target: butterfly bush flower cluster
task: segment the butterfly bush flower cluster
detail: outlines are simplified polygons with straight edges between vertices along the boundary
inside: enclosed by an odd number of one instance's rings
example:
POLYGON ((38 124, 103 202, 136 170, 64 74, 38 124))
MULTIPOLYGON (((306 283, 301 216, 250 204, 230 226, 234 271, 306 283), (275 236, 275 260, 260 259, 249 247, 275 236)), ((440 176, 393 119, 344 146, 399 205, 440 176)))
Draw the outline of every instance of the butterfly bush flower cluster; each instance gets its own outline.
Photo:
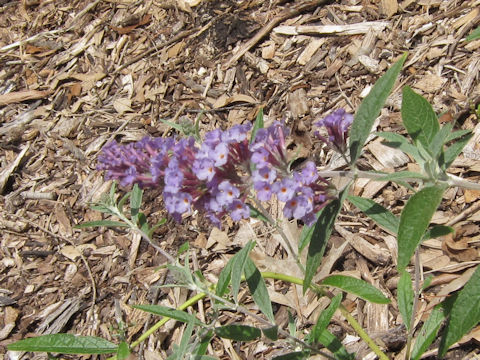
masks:
MULTIPOLYGON (((283 212, 285 217, 299 219, 311 226, 316 220, 315 214, 332 198, 330 184, 319 175, 314 163, 310 160, 299 170, 291 171, 286 146, 287 129, 282 122, 275 122, 270 127, 257 130, 254 141, 250 142, 247 137, 252 125, 237 125, 225 131, 217 129, 206 133, 203 143, 197 144, 193 137, 179 139, 146 137, 137 142, 125 145, 112 142, 106 145, 99 156, 97 169, 106 171, 106 178, 118 180, 122 186, 137 184, 143 188, 161 188, 166 209, 176 221, 180 221, 183 215, 190 213, 194 209, 203 212, 215 226, 220 227, 222 218, 228 214, 235 221, 250 218, 249 204, 252 200, 267 201, 274 196, 285 204, 283 212)), ((328 132, 333 128, 331 144, 345 139, 346 133, 343 129, 348 113, 334 118, 339 124, 335 124, 327 118, 323 120, 328 132), (338 132, 343 138, 335 137, 338 132)))
POLYGON ((346 140, 349 128, 353 121, 353 115, 348 113, 343 109, 338 109, 331 114, 327 116, 323 119, 315 123, 316 126, 320 127, 324 126, 327 130, 328 134, 328 138, 323 137, 317 130, 314 134, 318 137, 328 145, 335 150, 345 155, 347 148, 347 144, 346 140))

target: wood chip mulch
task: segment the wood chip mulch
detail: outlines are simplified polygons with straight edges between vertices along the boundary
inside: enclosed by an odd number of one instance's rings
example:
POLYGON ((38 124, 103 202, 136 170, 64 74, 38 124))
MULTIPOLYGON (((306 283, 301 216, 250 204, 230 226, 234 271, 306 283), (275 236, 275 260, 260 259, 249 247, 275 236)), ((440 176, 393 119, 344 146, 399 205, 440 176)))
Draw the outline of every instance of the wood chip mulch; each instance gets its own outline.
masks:
MULTIPOLYGON (((0 229, 0 355, 7 360, 6 344, 29 336, 61 332, 100 336, 115 342, 122 331, 130 343, 157 319, 129 306, 135 304, 155 303, 176 307, 192 295, 184 290, 157 287, 173 281, 165 269, 157 270, 166 260, 149 245, 125 230, 99 228, 75 229, 74 225, 103 218, 89 207, 111 187, 95 169, 97 153, 112 138, 124 143, 150 136, 169 136, 175 133, 162 119, 177 123, 194 123, 199 116, 201 132, 253 121, 262 107, 267 122, 284 118, 293 133, 291 151, 301 158, 314 157, 329 169, 339 169, 345 164, 313 137, 312 123, 340 106, 353 113, 374 82, 406 51, 410 54, 396 87, 374 128, 404 134, 400 116, 401 87, 408 85, 431 101, 442 122, 456 121, 456 127, 474 131, 475 136, 449 172, 478 183, 480 171, 480 125, 472 110, 480 104, 480 40, 467 43, 464 38, 480 23, 480 0, 446 0, 238 1, 176 0, 120 1, 0 0, 0 229)), ((425 276, 435 276, 420 305, 418 323, 440 299, 461 287, 480 260, 480 201, 478 192, 453 188, 447 191, 433 222, 456 227, 455 237, 425 241, 420 252, 425 276)), ((158 243, 173 255, 188 240, 195 256, 194 264, 213 282, 229 258, 251 238, 259 242, 252 256, 261 270, 297 273, 294 261, 287 255, 273 230, 258 223, 226 224, 223 230, 213 229, 194 214, 178 225, 171 219, 154 234, 158 243)), ((374 224, 351 205, 345 204, 317 278, 333 272, 361 277, 394 296, 398 275, 395 270, 396 239, 374 224)), ((348 295, 343 303, 394 360, 404 357, 405 334, 396 304, 377 306, 348 295)), ((268 281, 279 325, 285 326, 289 311, 295 314, 298 328, 307 332, 327 303, 285 283, 268 281)), ((208 353, 222 359, 264 359, 286 352, 289 346, 286 342, 270 343, 265 339, 244 345, 215 338, 208 353)), ((361 160, 361 168, 381 171, 416 170, 411 158, 384 146, 378 138, 372 138, 361 160)), ((395 184, 360 179, 353 188, 355 194, 371 198, 398 214, 411 193, 395 184)), ((180 324, 168 323, 135 350, 135 358, 164 359, 184 330, 180 324)), ((330 330, 343 339, 348 335, 347 347, 361 358, 370 352, 341 317, 334 317, 330 330)), ((448 359, 479 357, 480 330, 478 326, 449 352, 448 359)), ((166 215, 156 192, 145 193, 145 211, 153 222, 166 215)), ((222 323, 254 321, 228 311, 218 319, 222 323)), ((193 309, 202 316, 210 309, 207 300, 193 309)), ((288 233, 298 235, 299 227, 284 221, 288 233)), ((23 359, 46 358, 43 354, 23 354, 23 359)), ((241 301, 252 307, 251 299, 244 293, 241 301)), ((271 206, 272 215, 278 214, 277 204, 271 206)), ((435 358, 434 345, 428 356, 435 358)))

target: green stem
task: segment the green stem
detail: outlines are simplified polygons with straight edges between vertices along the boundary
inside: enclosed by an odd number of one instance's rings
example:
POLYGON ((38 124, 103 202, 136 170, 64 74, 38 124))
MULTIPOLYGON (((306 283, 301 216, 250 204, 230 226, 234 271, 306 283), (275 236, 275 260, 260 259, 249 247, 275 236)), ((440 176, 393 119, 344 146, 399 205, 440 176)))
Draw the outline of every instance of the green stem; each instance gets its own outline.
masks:
MULTIPOLYGON (((377 356, 381 360, 388 360, 388 358, 369 335, 365 332, 361 326, 342 304, 339 309, 347 321, 357 333, 377 356)), ((261 275, 264 279, 280 280, 286 282, 298 285, 303 285, 303 280, 299 278, 280 273, 270 272, 262 272, 261 275)), ((130 346, 131 349, 137 346, 167 322, 171 318, 164 317, 145 332, 134 342, 130 346)), ((179 306, 177 310, 185 310, 207 296, 206 293, 201 292, 196 295, 179 306)), ((323 290, 320 286, 311 283, 310 289, 318 294, 325 295, 332 298, 334 296, 323 290)), ((107 360, 116 360, 116 356, 113 356, 107 360)))

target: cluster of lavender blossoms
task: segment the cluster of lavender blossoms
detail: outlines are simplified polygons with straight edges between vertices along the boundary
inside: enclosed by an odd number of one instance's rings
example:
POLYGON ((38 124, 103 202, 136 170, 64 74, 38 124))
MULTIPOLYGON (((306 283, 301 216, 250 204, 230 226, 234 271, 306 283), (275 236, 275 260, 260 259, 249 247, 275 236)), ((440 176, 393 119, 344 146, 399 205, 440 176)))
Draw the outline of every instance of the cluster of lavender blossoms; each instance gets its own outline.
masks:
MULTIPOLYGON (((181 221, 182 215, 190 213, 194 209, 204 212, 215 226, 220 227, 222 218, 228 214, 235 221, 250 218, 249 200, 269 201, 274 195, 285 204, 283 212, 285 217, 299 219, 308 225, 314 224, 317 212, 331 199, 330 184, 318 174, 315 164, 309 160, 301 170, 291 171, 286 149, 286 138, 288 131, 283 123, 275 122, 270 127, 257 130, 254 141, 249 142, 247 136, 252 124, 237 125, 225 131, 217 129, 207 133, 202 144, 197 144, 193 137, 179 139, 171 138, 156 138, 146 137, 137 142, 124 145, 112 142, 105 146, 98 158, 98 170, 106 170, 106 178, 118 180, 122 186, 137 184, 142 188, 161 188, 166 209, 176 221, 181 221)), ((328 143, 334 144, 339 149, 345 148, 345 140, 348 115, 344 111, 340 116, 335 113, 324 119, 322 125, 326 126, 330 137, 328 143)))

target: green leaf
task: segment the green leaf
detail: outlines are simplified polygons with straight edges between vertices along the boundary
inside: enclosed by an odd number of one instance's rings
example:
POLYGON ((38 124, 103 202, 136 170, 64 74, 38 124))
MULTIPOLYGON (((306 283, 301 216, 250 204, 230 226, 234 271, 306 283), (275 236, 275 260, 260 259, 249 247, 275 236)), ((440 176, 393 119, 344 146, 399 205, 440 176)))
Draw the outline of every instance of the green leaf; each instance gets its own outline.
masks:
POLYGON ((439 351, 439 357, 443 357, 447 351, 449 347, 470 331, 476 324, 480 322, 480 266, 477 267, 470 279, 459 293, 452 306, 447 324, 440 342, 439 351))
POLYGON ((366 198, 356 196, 348 195, 348 200, 368 216, 375 221, 378 225, 394 234, 398 234, 398 227, 400 222, 399 218, 398 218, 387 209, 382 206, 374 201, 366 198))
POLYGON ((71 334, 53 334, 24 339, 11 344, 7 345, 7 349, 13 351, 47 352, 67 354, 100 354, 115 353, 118 346, 104 339, 90 336, 78 336, 71 334))
POLYGON ((252 144, 255 139, 256 135, 259 129, 264 128, 264 123, 263 116, 264 118, 263 108, 260 108, 258 113, 252 130, 250 142, 252 144))
POLYGON ((123 360, 127 358, 130 354, 130 350, 128 344, 124 341, 122 341, 118 346, 117 352, 116 356, 118 360, 123 360))
POLYGON ((297 352, 293 352, 285 354, 278 356, 273 357, 272 360, 303 360, 308 358, 309 354, 308 352, 304 351, 295 351, 297 352))
POLYGON ((354 360, 356 355, 347 353, 348 352, 338 338, 331 333, 327 330, 324 330, 320 336, 319 341, 322 344, 329 350, 333 353, 335 358, 339 360, 354 360))
POLYGON ((449 142, 455 140, 464 136, 472 133, 471 130, 458 130, 449 134, 449 135, 446 140, 446 142, 449 142))
POLYGON ((401 214, 398 235, 398 268, 399 272, 405 269, 421 240, 429 224, 432 217, 441 201, 444 187, 436 186, 430 186, 422 189, 412 196, 406 204, 401 214))
POLYGON ((244 271, 245 278, 247 283, 253 299, 256 304, 269 321, 273 323, 275 322, 271 302, 264 279, 252 260, 248 257, 247 257, 243 271, 244 271))
MULTIPOLYGON (((304 225, 301 232, 300 237, 298 248, 299 249, 298 253, 301 253, 307 245, 309 245, 315 228, 316 224, 312 225, 313 226, 304 225)), ((317 215, 317 220, 318 218, 318 213, 317 215)))
POLYGON ((125 205, 126 201, 130 198, 131 194, 131 192, 127 192, 120 200, 116 206, 122 214, 123 212, 123 208, 125 205))
POLYGON ((332 275, 327 277, 321 281, 320 285, 327 286, 332 286, 353 294, 363 299, 374 303, 381 304, 386 304, 390 303, 390 300, 384 296, 382 292, 370 284, 362 280, 348 276, 340 275, 332 275))
POLYGON ((376 132, 375 134, 385 139, 382 143, 383 144, 392 148, 398 149, 402 151, 407 154, 411 155, 419 164, 423 163, 425 159, 421 155, 417 148, 409 142, 407 138, 399 134, 394 133, 390 132, 376 132))
POLYGON ((376 178, 375 181, 396 181, 406 179, 415 179, 428 180, 428 177, 420 173, 409 171, 399 171, 380 177, 376 178))
POLYGON ((227 326, 218 327, 214 329, 215 333, 220 337, 238 341, 249 341, 257 339, 261 336, 261 330, 257 328, 249 326, 243 325, 225 325, 227 326))
POLYGON ((426 240, 436 238, 447 235, 451 233, 454 233, 455 231, 453 227, 440 225, 435 225, 424 234, 423 239, 424 240, 426 240))
POLYGON ((225 266, 222 270, 219 276, 216 287, 215 292, 217 296, 222 297, 227 292, 231 279, 231 275, 234 261, 236 260, 233 256, 227 263, 225 266))
POLYGON ((177 359, 184 359, 184 357, 187 353, 189 344, 192 339, 192 336, 194 324, 193 322, 189 322, 186 327, 183 334, 179 345, 177 349, 176 356, 177 354, 177 359))
POLYGON ((189 242, 187 241, 183 243, 178 249, 177 254, 178 256, 189 250, 189 242))
POLYGON ((274 326, 267 328, 263 328, 262 331, 265 336, 271 340, 276 341, 278 338, 278 326, 274 325, 276 326, 274 326))
POLYGON ((336 310, 337 310, 341 302, 342 298, 342 294, 338 294, 333 298, 332 298, 331 302, 327 308, 322 312, 321 312, 313 329, 312 330, 311 335, 309 339, 310 342, 315 342, 315 343, 319 342, 320 336, 324 330, 326 330, 329 323, 336 310))
POLYGON ((431 142, 429 150, 432 155, 432 157, 436 159, 439 155, 443 149, 444 145, 447 141, 448 138, 451 134, 452 128, 453 130, 453 124, 451 123, 447 123, 449 124, 446 124, 436 133, 431 142))
POLYGON ((75 225, 75 228, 82 229, 80 228, 93 227, 97 227, 101 226, 110 227, 126 227, 130 226, 122 222, 109 220, 100 220, 98 221, 94 221, 86 222, 81 224, 75 225))
POLYGON ((136 222, 139 211, 142 201, 143 191, 139 188, 138 184, 134 184, 133 188, 131 192, 130 201, 130 207, 131 217, 134 222, 136 222))
POLYGON ((411 357, 412 360, 419 360, 422 354, 427 350, 430 345, 435 339, 437 335, 438 331, 444 320, 445 316, 442 305, 440 303, 432 310, 427 320, 426 320, 416 338, 411 357))
POLYGON ((398 293, 398 307, 404 323, 408 331, 410 331, 413 305, 414 293, 411 279, 410 275, 407 271, 403 270, 399 281, 397 289, 398 293))
POLYGON ((250 210, 250 217, 258 219, 268 224, 270 222, 266 216, 264 215, 257 209, 250 204, 247 204, 250 210))
POLYGON ((407 57, 405 53, 382 77, 377 80, 374 86, 362 102, 356 114, 350 130, 350 134, 349 143, 351 163, 354 164, 361 154, 361 150, 365 143, 369 134, 370 134, 373 124, 391 91, 407 57))
POLYGON ((311 238, 308 250, 305 275, 303 286, 303 292, 305 293, 309 287, 314 276, 321 262, 327 243, 332 231, 335 220, 341 209, 344 200, 348 192, 350 185, 349 185, 340 193, 338 198, 333 200, 321 210, 316 223, 312 232, 311 238))
POLYGON ((289 332, 291 336, 296 336, 296 328, 295 319, 291 312, 287 308, 288 314, 288 326, 289 332))
POLYGON ((187 323, 193 323, 196 325, 203 325, 201 321, 194 316, 184 311, 179 310, 159 305, 151 305, 148 304, 144 305, 135 305, 131 307, 150 313, 170 318, 179 321, 187 323))
POLYGON ((473 133, 469 133, 464 136, 455 142, 449 147, 444 151, 444 158, 442 162, 441 160, 439 166, 444 170, 448 169, 453 162, 462 151, 465 146, 473 136, 473 133))
POLYGON ((249 252, 252 250, 255 245, 255 242, 249 241, 244 248, 239 251, 234 257, 231 275, 232 293, 235 303, 239 300, 237 299, 241 281, 241 276, 242 276, 245 264, 247 261, 249 252))
POLYGON ((204 355, 206 352, 209 344, 213 336, 213 331, 209 329, 202 337, 201 335, 201 340, 199 344, 195 348, 192 352, 193 355, 196 355, 194 359, 200 359, 201 357, 200 356, 204 355))
POLYGON ((402 94, 403 95, 401 108, 402 120, 404 125, 415 144, 421 143, 425 149, 429 149, 433 138, 439 130, 439 123, 436 115, 432 107, 426 99, 416 93, 409 87, 404 86, 402 94))
POLYGON ((466 41, 469 42, 475 40, 480 39, 480 27, 478 27, 470 33, 466 38, 466 41))

